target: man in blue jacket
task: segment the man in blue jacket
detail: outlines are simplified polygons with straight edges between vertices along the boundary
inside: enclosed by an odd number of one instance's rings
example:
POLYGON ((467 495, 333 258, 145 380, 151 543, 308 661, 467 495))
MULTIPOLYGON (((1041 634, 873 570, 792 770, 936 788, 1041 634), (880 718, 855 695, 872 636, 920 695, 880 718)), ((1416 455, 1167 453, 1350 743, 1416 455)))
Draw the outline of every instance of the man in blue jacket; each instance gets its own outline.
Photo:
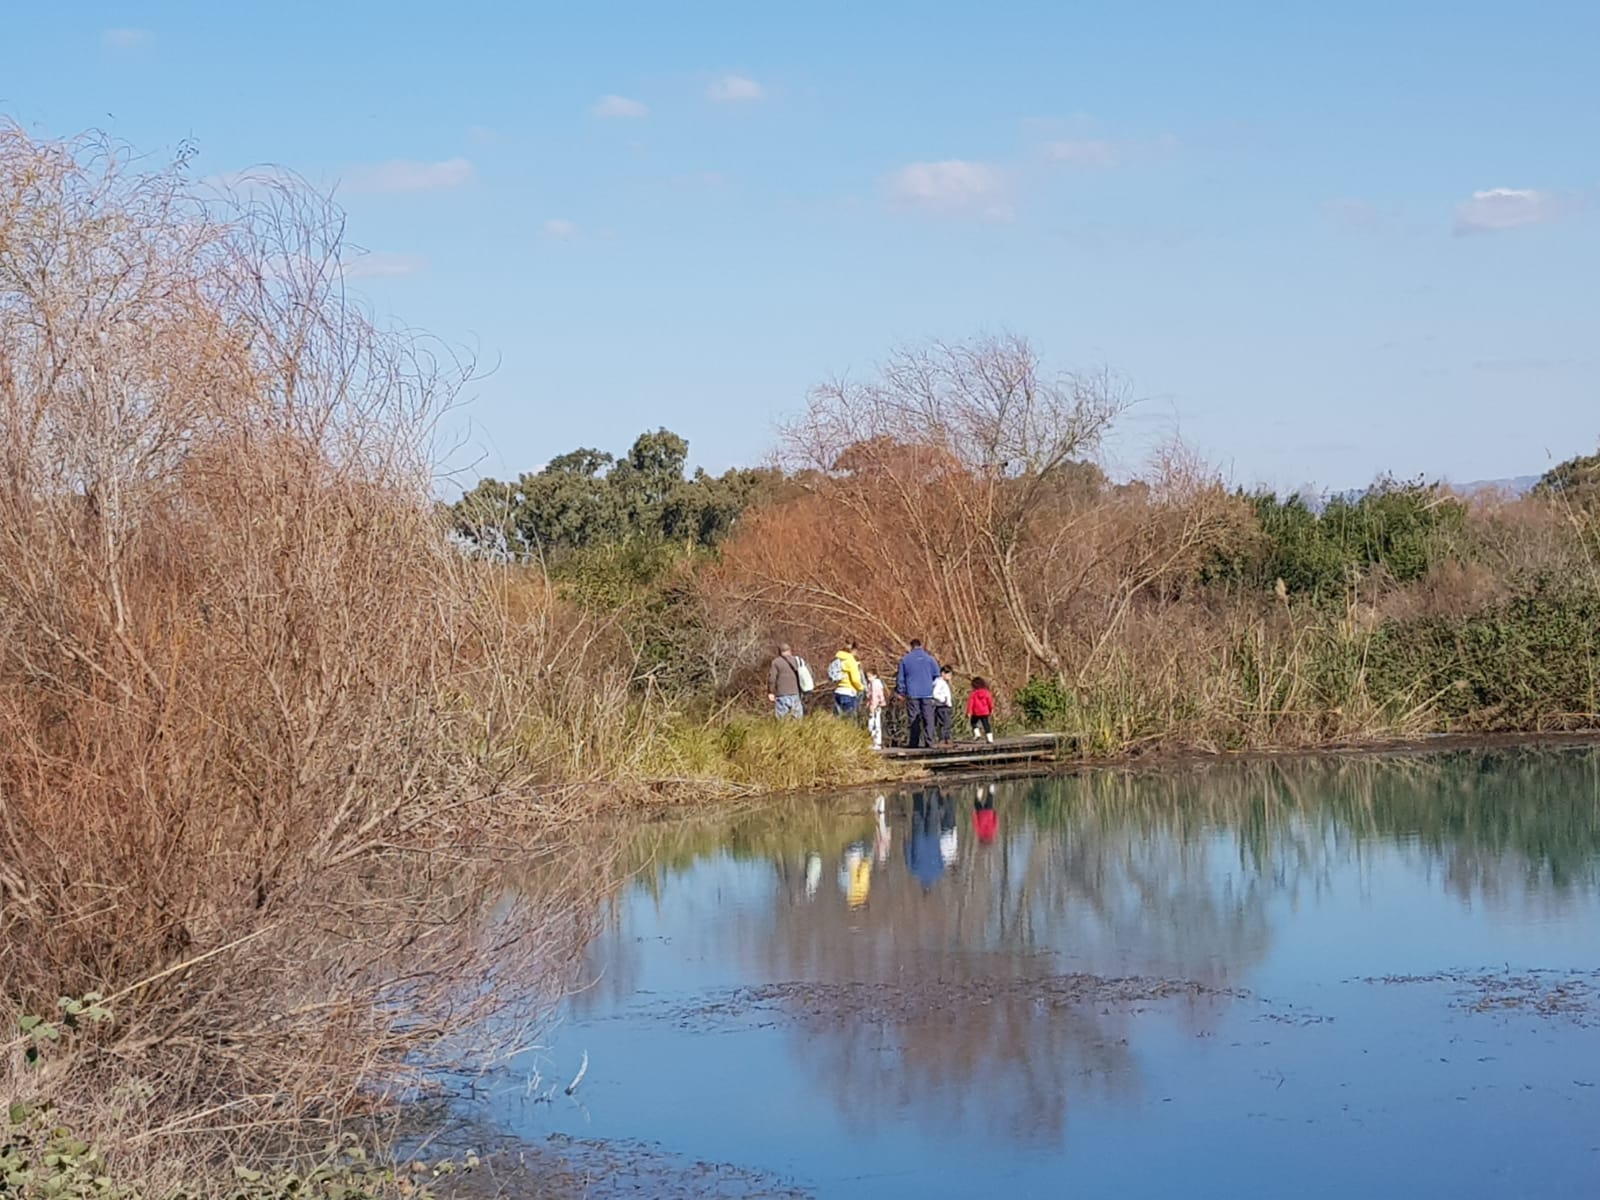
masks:
POLYGON ((935 658, 924 649, 920 639, 912 639, 909 652, 900 660, 896 677, 896 694, 905 699, 908 711, 910 732, 909 743, 912 748, 932 745, 934 714, 934 682, 940 678, 940 668, 935 658))

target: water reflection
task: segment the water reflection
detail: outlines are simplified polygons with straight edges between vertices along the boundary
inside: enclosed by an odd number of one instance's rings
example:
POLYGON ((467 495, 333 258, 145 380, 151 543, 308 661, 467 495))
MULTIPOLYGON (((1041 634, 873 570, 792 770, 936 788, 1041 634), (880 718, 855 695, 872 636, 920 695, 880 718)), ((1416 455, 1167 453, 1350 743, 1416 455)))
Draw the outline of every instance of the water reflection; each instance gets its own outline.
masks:
MULTIPOLYGON (((1589 903, 1600 879, 1600 767, 1593 752, 1495 752, 1441 757, 1250 763, 1157 773, 1104 772, 772 806, 724 820, 704 818, 646 829, 635 837, 640 898, 664 899, 673 878, 698 871, 720 880, 714 897, 674 895, 693 915, 670 921, 673 963, 706 963, 718 978, 881 986, 885 999, 859 1020, 799 1021, 792 1034, 792 1066, 852 1123, 869 1129, 885 1121, 956 1122, 990 1136, 1044 1144, 1062 1138, 1071 1101, 1135 1099, 1140 1093, 1138 1018, 1125 1007, 1039 1003, 1029 997, 1029 982, 1069 972, 1193 981, 1211 990, 1166 1003, 1177 1029, 1192 1036, 1218 1029, 1231 1001, 1217 993, 1247 985, 1302 906, 1369 887, 1376 861, 1393 859, 1457 901, 1509 911, 1547 911, 1577 898, 1589 903)), ((589 964, 601 984, 579 1001, 580 1013, 625 1003, 644 964, 621 915, 589 964)))

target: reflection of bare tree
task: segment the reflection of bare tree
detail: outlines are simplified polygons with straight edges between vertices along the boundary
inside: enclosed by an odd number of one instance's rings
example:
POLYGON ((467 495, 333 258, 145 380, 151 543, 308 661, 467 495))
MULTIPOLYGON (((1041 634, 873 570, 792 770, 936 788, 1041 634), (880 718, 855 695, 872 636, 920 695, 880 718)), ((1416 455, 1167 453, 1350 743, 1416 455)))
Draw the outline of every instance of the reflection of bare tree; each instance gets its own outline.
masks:
MULTIPOLYGON (((1034 979, 1064 971, 1190 979, 1225 987, 1264 952, 1268 934, 1261 887, 1216 869, 1212 848, 1134 829, 1041 827, 1030 819, 1026 788, 1007 784, 1000 793, 1002 835, 990 846, 973 838, 973 793, 967 789, 897 798, 894 814, 906 852, 875 874, 866 910, 853 912, 840 896, 810 904, 779 878, 772 909, 742 912, 720 933, 762 978, 844 983, 879 981, 915 993, 918 985, 1034 979), (925 886, 925 861, 954 823, 960 849, 931 886, 925 886), (939 830, 929 838, 923 820, 939 804, 939 830)), ((908 1111, 928 1119, 966 1119, 996 1135, 1048 1139, 1061 1136, 1071 1088, 1126 1094, 1137 1087, 1129 1043, 1132 1032, 1127 1008, 1041 1004, 1012 997, 966 1009, 917 1011, 915 1001, 877 1025, 841 1022, 805 1030, 797 1049, 806 1070, 828 1086, 851 1119, 868 1123, 908 1111)), ((1186 1021, 1203 1026, 1216 1015, 1215 998, 1181 1003, 1186 1021)))
POLYGON ((1069 1090, 1103 1095, 1131 1094, 1137 1085, 1126 1034, 1127 1015, 1108 1017, 1086 1007, 1049 1008, 1008 999, 963 1012, 939 1012, 901 1022, 862 1023, 842 1022, 825 1029, 807 1022, 798 1032, 795 1051, 806 1072, 829 1092, 846 1120, 865 1128, 910 1117, 1008 1142, 1055 1143, 1066 1126, 1069 1090))
MULTIPOLYGON (((1006 993, 993 1001, 950 1006, 937 998, 1067 972, 1191 980, 1217 990, 1238 987, 1271 943, 1270 903, 1320 895, 1347 869, 1388 853, 1434 876, 1449 893, 1478 903, 1559 905, 1600 883, 1600 760, 1594 752, 1494 752, 1445 756, 1271 761, 1149 772, 1106 772, 998 785, 999 835, 988 845, 974 838, 974 788, 951 789, 919 847, 916 816, 930 813, 931 794, 892 797, 886 812, 895 850, 872 868, 866 890, 852 873, 834 883, 851 847, 870 855, 877 830, 869 799, 793 804, 724 821, 653 828, 641 839, 654 866, 648 887, 660 903, 685 903, 667 917, 675 954, 741 964, 743 978, 834 985, 884 984, 914 997, 900 1006, 874 1006, 858 1019, 809 1020, 798 1011, 795 1060, 851 1121, 957 1120, 1007 1139, 1048 1140, 1062 1136, 1070 1095, 1134 1093, 1138 1019, 1124 1006, 1040 1005, 1006 993), (745 873, 738 904, 705 895, 735 866, 745 873), (819 892, 808 897, 806 862, 815 853, 827 863, 819 892), (948 824, 957 834, 954 860, 923 871, 945 844, 948 824), (689 890, 662 882, 690 868, 701 874, 689 890)), ((1205 994, 1166 1001, 1190 1030, 1212 1029, 1226 1000, 1205 994)), ((629 935, 607 937, 605 953, 627 957, 629 935)))

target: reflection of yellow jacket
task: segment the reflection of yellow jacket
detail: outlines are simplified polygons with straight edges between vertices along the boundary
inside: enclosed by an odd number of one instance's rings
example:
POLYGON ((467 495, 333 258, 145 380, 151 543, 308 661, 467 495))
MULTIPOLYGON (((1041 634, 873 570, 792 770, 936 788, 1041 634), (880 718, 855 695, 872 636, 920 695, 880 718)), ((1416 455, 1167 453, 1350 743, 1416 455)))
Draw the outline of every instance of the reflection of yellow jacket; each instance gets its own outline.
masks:
POLYGON ((861 860, 849 869, 847 892, 847 900, 849 907, 853 909, 863 907, 867 902, 871 884, 871 861, 864 856, 861 860))
POLYGON ((840 662, 843 673, 840 679, 836 682, 834 690, 837 694, 858 695, 866 690, 865 676, 857 658, 847 649, 840 649, 836 656, 840 662))

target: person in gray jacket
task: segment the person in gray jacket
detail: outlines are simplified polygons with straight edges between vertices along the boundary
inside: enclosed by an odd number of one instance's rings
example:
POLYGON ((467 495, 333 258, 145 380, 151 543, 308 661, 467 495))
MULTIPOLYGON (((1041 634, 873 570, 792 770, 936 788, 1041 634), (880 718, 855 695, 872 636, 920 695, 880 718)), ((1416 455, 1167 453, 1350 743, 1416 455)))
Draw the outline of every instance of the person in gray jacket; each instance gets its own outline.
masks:
POLYGON ((777 718, 803 718, 803 706, 798 664, 793 656, 791 646, 787 643, 780 645, 778 655, 770 662, 768 684, 768 699, 774 706, 774 713, 777 718))

